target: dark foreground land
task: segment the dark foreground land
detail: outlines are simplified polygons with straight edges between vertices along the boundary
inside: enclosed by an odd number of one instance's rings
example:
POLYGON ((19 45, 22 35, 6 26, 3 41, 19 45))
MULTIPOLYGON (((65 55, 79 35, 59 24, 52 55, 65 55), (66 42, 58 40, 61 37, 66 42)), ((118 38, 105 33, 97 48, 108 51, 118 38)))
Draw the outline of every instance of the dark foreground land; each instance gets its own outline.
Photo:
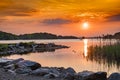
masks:
POLYGON ((7 72, 2 68, 0 68, 0 80, 60 80, 58 79, 45 79, 39 76, 25 75, 18 74, 14 75, 12 73, 8 72, 7 72))
POLYGON ((73 68, 69 67, 70 68, 58 67, 44 67, 40 65, 42 64, 39 64, 39 63, 27 60, 25 60, 21 58, 14 60, 0 58, 0 80, 120 80, 120 74, 118 71, 117 73, 113 73, 108 77, 107 78, 107 73, 105 72, 96 72, 88 71, 78 72, 77 74, 73 68))

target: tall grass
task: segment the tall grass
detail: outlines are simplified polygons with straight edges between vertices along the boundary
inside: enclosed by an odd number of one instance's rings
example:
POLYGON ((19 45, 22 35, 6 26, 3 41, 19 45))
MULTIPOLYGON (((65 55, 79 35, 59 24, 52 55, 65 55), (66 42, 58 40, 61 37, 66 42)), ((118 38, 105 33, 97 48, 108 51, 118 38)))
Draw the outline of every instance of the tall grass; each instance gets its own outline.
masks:
POLYGON ((8 44, 0 44, 0 51, 7 50, 8 48, 8 44))
POLYGON ((120 41, 116 41, 118 42, 111 44, 111 41, 109 44, 92 46, 88 47, 88 54, 87 59, 92 60, 90 61, 95 61, 99 63, 105 63, 103 64, 107 63, 109 68, 110 66, 115 65, 117 65, 115 66, 120 67, 120 41))

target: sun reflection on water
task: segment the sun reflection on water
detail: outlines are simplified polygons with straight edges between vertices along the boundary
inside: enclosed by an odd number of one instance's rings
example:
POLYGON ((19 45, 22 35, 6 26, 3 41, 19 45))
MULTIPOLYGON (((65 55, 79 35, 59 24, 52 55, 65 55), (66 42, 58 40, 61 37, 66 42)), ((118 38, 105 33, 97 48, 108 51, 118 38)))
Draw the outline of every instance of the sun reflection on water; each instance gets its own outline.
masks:
POLYGON ((84 39, 84 56, 87 57, 88 53, 87 55, 88 51, 87 49, 88 47, 88 40, 86 39, 84 39))

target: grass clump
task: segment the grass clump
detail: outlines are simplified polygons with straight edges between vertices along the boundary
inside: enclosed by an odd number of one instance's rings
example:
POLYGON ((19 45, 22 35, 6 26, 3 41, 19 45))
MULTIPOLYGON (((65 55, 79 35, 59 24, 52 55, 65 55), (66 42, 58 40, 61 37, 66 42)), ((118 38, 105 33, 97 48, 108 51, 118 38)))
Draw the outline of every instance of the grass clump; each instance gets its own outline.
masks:
POLYGON ((103 43, 103 45, 99 45, 93 46, 88 47, 88 54, 87 59, 92 60, 90 61, 95 61, 101 63, 108 63, 108 66, 113 66, 111 65, 116 64, 118 68, 119 66, 120 68, 120 42, 117 42, 113 44, 108 44, 104 45, 103 43))

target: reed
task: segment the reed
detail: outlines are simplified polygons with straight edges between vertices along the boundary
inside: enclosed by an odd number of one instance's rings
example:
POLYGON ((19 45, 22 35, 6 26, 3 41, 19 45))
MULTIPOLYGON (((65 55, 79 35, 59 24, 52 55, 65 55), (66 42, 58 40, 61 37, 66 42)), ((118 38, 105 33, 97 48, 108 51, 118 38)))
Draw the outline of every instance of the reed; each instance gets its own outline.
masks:
POLYGON ((103 45, 105 44, 93 46, 88 47, 88 54, 87 59, 92 60, 90 61, 95 61, 101 64, 102 63, 107 63, 109 68, 111 66, 114 64, 118 67, 120 67, 120 41, 116 41, 118 42, 111 44, 111 42, 107 44, 103 45))

